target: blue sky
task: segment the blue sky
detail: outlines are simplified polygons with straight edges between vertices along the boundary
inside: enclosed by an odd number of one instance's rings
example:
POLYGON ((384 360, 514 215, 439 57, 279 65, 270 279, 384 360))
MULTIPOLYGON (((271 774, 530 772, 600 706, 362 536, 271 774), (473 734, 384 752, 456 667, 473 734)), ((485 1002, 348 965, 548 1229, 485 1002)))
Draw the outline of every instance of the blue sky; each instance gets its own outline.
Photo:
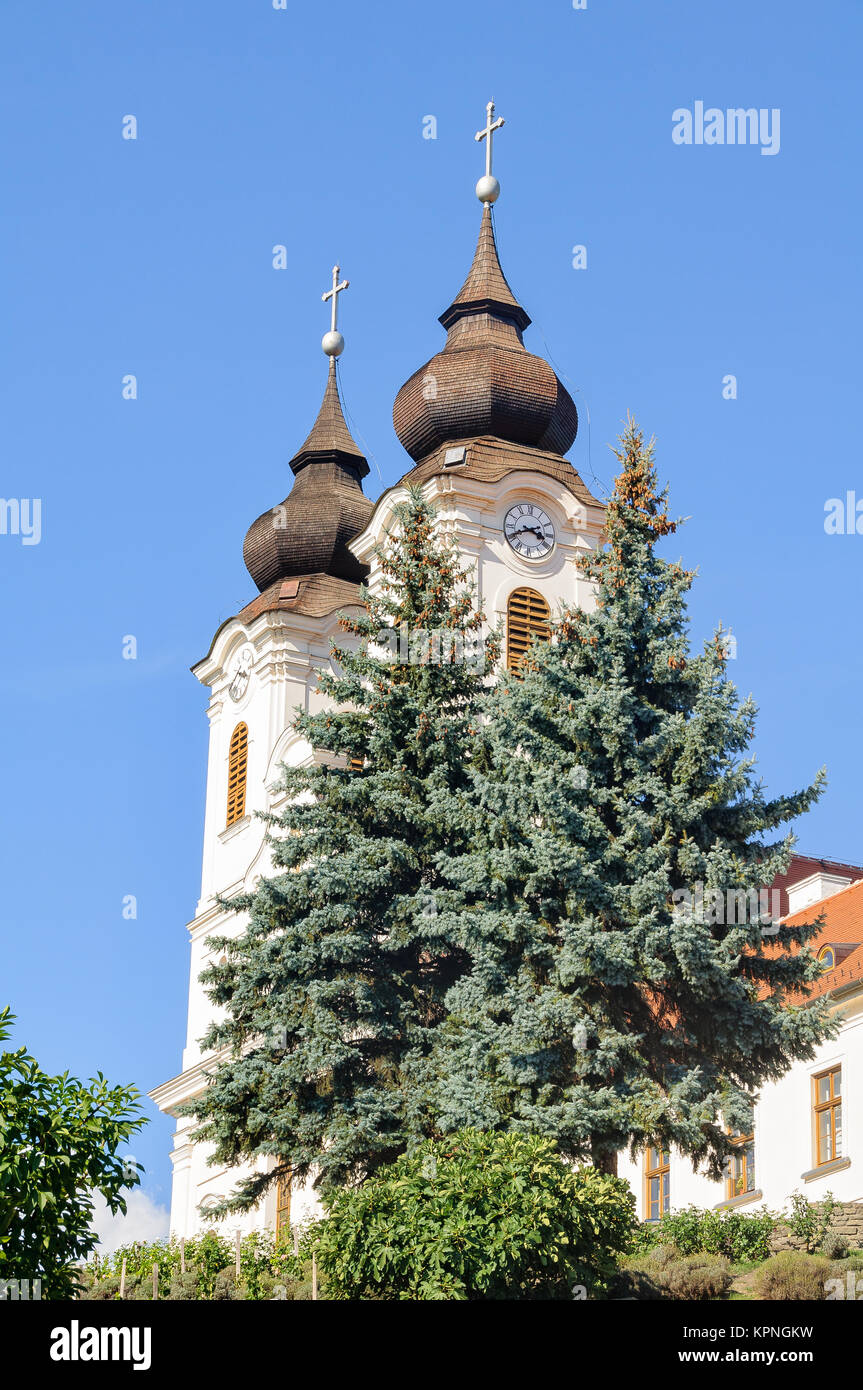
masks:
MULTIPOLYGON (((537 5, 440 0, 432 6, 273 3, 269 0, 62 4, 7 0, 0 23, 4 298, 0 420, 4 498, 42 498, 41 542, 0 534, 4 614, 0 679, 5 793, 2 998, 20 1015, 17 1033, 46 1067, 153 1086, 178 1072, 185 1027, 189 920, 199 895, 206 745, 205 691, 188 672, 219 624, 254 594, 241 558, 249 522, 288 491, 288 460, 311 426, 325 381, 323 292, 336 259, 352 283, 342 302, 342 384, 351 422, 370 459, 373 496, 408 466, 390 423, 397 387, 444 342, 437 318, 463 282, 481 214, 472 189, 483 162, 473 137, 491 95, 508 123, 496 143, 498 242, 507 278, 534 321, 526 345, 551 359, 579 403, 583 423, 571 459, 596 490, 613 480, 612 442, 628 408, 658 441, 658 466, 687 522, 678 550, 700 573, 691 604, 698 641, 721 619, 739 641, 734 676, 762 707, 756 749, 769 790, 792 790, 827 764, 830 789, 798 830, 805 851, 862 860, 859 611, 863 536, 824 534, 824 502, 863 487, 860 457, 859 82, 863 13, 857 0, 645 4, 643 0, 544 0, 537 5), (695 105, 781 110, 781 148, 674 144, 671 113, 695 105), (122 400, 122 377, 137 375, 138 400, 122 400), (137 896, 138 920, 122 918, 124 894, 137 896), (138 660, 121 659, 125 635, 137 637, 138 660), (137 117, 138 140, 122 140, 122 119, 137 117), (587 269, 572 269, 573 246, 587 246, 587 269), (722 399, 725 375, 737 376, 737 400, 722 399), (287 247, 287 269, 272 269, 275 244, 287 247), (437 139, 422 139, 426 115, 437 118, 437 139)), ((154 1120, 136 1145, 151 1205, 169 1202, 171 1123, 146 1105, 154 1120)))

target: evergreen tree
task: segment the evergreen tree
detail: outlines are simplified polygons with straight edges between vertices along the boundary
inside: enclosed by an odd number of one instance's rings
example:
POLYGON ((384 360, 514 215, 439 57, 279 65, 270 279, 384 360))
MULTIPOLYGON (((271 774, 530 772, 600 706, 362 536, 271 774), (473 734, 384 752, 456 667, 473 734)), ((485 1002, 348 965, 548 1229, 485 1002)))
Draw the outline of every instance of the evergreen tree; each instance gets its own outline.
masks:
POLYGON ((334 649, 335 673, 321 673, 319 688, 337 706, 312 715, 299 711, 294 726, 319 753, 315 766, 282 769, 288 806, 269 819, 276 874, 230 905, 249 914, 243 933, 210 940, 214 953, 227 956, 202 974, 213 1003, 225 1010, 224 1020, 213 1025, 203 1046, 231 1050, 191 1112, 201 1121, 199 1137, 215 1144, 215 1162, 232 1165, 268 1154, 279 1162, 274 1170, 241 1181, 230 1206, 253 1206, 280 1172, 317 1173, 323 1189, 366 1175, 435 1131, 424 1103, 422 1078, 449 988, 461 967, 461 954, 442 939, 437 922, 438 857, 450 840, 455 851, 464 848, 451 804, 465 786, 476 725, 475 707, 500 648, 496 636, 484 638, 468 571, 461 568, 455 538, 435 534, 433 510, 416 489, 396 511, 396 525, 379 552, 383 581, 379 592, 362 591, 363 613, 341 618, 341 626, 356 641, 334 649))
POLYGON ((652 448, 630 419, 617 455, 622 466, 607 512, 607 545, 583 559, 582 570, 595 586, 596 611, 565 610, 548 643, 533 644, 518 673, 503 674, 489 697, 483 742, 455 820, 473 825, 460 853, 440 862, 449 886, 439 897, 439 921, 472 964, 449 991, 433 1102, 442 1128, 514 1129, 555 1137, 565 1154, 613 1169, 619 1149, 675 1145, 718 1175, 730 1145, 725 1126, 748 1131, 751 1099, 763 1084, 782 1075, 795 1058, 808 1058, 829 1031, 825 1003, 806 1004, 805 987, 819 972, 805 945, 818 927, 761 922, 757 890, 788 866, 794 836, 770 837, 813 804, 824 777, 797 794, 767 800, 748 754, 757 711, 751 699, 740 700, 726 672, 726 638, 720 629, 699 656, 688 654, 686 597, 694 575, 660 557, 656 546, 677 528, 657 487, 652 448))

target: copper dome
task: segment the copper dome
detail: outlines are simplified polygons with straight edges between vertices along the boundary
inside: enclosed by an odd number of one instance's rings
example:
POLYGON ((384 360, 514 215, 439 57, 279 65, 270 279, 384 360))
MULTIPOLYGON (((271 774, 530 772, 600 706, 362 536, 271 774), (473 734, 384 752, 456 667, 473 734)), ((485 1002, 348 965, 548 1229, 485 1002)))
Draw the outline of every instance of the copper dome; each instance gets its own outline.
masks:
POLYGON ((501 269, 496 246, 490 205, 484 207, 478 244, 470 272, 458 296, 439 319, 448 332, 446 346, 404 384, 396 397, 393 413, 394 426, 401 443, 413 459, 419 461, 447 441, 491 435, 509 441, 564 455, 571 446, 577 434, 578 418, 574 402, 549 365, 523 348, 522 333, 531 321, 513 295, 501 269))
POLYGON ((245 563, 260 592, 281 578, 322 573, 359 584, 368 572, 348 548, 348 544, 366 525, 373 511, 373 504, 362 492, 361 480, 369 471, 367 462, 350 435, 344 419, 337 385, 335 360, 331 357, 325 394, 314 428, 290 464, 297 480, 285 501, 260 515, 251 525, 245 537, 243 550, 245 563))

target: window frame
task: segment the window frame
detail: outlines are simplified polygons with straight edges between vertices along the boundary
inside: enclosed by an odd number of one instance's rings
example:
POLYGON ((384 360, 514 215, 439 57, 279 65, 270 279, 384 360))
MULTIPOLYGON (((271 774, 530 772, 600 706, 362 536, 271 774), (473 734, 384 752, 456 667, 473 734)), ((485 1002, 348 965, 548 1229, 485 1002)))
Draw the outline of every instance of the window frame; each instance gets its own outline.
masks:
POLYGON ((744 1197, 755 1190, 755 1142, 754 1129, 746 1135, 733 1135, 733 1142, 738 1153, 729 1156, 726 1178, 726 1193, 728 1201, 744 1197), (742 1162, 742 1175, 745 1185, 739 1189, 740 1176, 735 1176, 734 1169, 735 1162, 742 1162))
POLYGON ((644 1156, 644 1199, 645 1221, 657 1221, 670 1210, 670 1150, 662 1149, 655 1145, 650 1145, 646 1150, 644 1156), (651 1183, 658 1183, 657 1216, 652 1215, 651 1183), (651 1163, 651 1157, 654 1153, 658 1157, 655 1165, 651 1163))
POLYGON ((814 1142, 814 1167, 819 1168, 831 1164, 842 1157, 842 1107, 843 1103, 842 1064, 836 1063, 812 1075, 812 1111, 814 1142), (822 1157, 822 1146, 821 1115, 829 1113, 829 1126, 828 1139, 830 1150, 829 1156, 822 1157), (828 1099, 822 1101, 818 1100, 819 1090, 819 1083, 829 1076, 830 1082, 828 1099), (835 1086, 835 1079, 838 1075, 839 1083, 838 1093, 835 1086))
POLYGON ((233 730, 229 741, 226 813, 225 830, 244 818, 245 814, 248 762, 248 724, 240 720, 233 730))
POLYGON ((551 606, 539 591, 527 585, 522 585, 511 591, 507 599, 506 620, 506 668, 516 675, 534 636, 543 640, 549 640, 551 635, 551 606), (525 608, 523 614, 517 611, 519 604, 525 608))

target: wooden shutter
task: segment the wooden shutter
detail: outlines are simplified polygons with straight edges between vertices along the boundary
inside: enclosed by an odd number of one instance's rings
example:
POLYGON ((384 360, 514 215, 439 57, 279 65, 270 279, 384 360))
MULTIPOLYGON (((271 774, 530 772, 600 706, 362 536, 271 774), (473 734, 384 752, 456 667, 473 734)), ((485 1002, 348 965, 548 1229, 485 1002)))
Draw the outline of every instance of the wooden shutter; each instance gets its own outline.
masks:
POLYGON ((507 667, 516 672, 533 637, 547 641, 550 636, 550 607, 541 594, 531 588, 519 588, 510 594, 507 609, 507 667))
POLYGON ((227 806, 226 828, 244 817, 245 805, 248 746, 248 731, 246 723, 242 722, 236 726, 231 737, 229 752, 227 806))

